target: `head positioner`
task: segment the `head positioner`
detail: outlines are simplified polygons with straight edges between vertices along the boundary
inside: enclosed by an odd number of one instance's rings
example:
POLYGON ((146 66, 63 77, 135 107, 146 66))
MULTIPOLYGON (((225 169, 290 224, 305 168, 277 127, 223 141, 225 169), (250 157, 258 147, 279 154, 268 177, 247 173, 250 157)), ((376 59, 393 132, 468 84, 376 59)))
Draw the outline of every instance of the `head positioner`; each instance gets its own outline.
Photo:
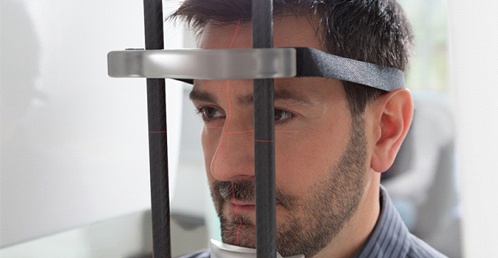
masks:
POLYGON ((252 0, 253 49, 185 50, 163 50, 162 9, 161 0, 144 0, 146 44, 146 50, 112 51, 108 56, 108 74, 113 77, 147 77, 149 116, 149 133, 154 251, 154 257, 170 257, 168 186, 167 178, 166 125, 164 80, 157 78, 171 78, 190 82, 194 79, 216 80, 225 79, 254 79, 254 110, 256 204, 257 230, 257 257, 276 257, 275 230, 275 184, 274 137, 273 78, 304 77, 324 77, 361 84, 385 91, 391 91, 404 85, 403 72, 397 69, 341 57, 310 48, 272 48, 273 34, 273 8, 271 0, 252 0))
POLYGON ((254 79, 300 77, 321 77, 351 82, 386 91, 390 91, 404 86, 404 73, 398 69, 355 60, 334 55, 316 49, 299 47, 295 48, 228 49, 191 49, 169 50, 136 50, 114 51, 108 54, 109 75, 113 77, 171 78, 190 82, 194 79, 207 80, 242 79, 254 79))

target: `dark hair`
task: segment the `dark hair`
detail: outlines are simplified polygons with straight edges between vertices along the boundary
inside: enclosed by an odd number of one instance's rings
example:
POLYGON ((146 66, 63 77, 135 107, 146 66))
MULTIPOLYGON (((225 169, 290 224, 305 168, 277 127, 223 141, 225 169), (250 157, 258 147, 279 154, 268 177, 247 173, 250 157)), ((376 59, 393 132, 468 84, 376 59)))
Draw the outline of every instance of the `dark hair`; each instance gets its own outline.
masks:
MULTIPOLYGON (((324 45, 328 52, 344 57, 396 68, 405 71, 408 65, 413 39, 411 27, 400 5, 394 0, 274 0, 274 11, 275 15, 289 12, 301 16, 316 16, 320 21, 323 31, 324 45)), ((199 34, 208 22, 224 24, 240 20, 244 23, 251 20, 251 0, 186 0, 182 5, 171 17, 180 18, 188 22, 199 34)), ((343 81, 351 112, 354 116, 363 113, 368 102, 382 95, 384 91, 351 82, 343 81)))

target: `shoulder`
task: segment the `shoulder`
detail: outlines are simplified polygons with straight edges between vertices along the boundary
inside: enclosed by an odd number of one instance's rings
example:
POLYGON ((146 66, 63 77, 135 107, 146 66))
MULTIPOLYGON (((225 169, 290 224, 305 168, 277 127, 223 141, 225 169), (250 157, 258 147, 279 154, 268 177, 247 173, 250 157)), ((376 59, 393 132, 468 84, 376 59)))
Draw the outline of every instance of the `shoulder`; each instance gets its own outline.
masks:
POLYGON ((179 258, 210 258, 210 251, 208 250, 204 250, 191 254, 189 254, 178 257, 179 258))
POLYGON ((379 218, 375 227, 364 245, 360 250, 355 257, 358 258, 370 258, 374 257, 379 258, 389 257, 404 258, 434 258, 447 257, 442 254, 409 232, 384 189, 381 186, 380 196, 381 212, 380 210, 379 218))

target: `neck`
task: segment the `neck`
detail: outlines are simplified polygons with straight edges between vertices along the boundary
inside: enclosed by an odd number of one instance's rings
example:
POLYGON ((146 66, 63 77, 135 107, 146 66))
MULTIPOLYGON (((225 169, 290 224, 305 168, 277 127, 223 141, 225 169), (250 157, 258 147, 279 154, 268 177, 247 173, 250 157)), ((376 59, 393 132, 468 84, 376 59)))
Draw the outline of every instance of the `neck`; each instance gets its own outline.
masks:
POLYGON ((355 255, 365 243, 376 225, 380 212, 379 192, 380 182, 380 174, 378 175, 374 175, 366 186, 364 194, 355 213, 351 218, 344 226, 340 233, 334 238, 332 242, 323 249, 315 256, 312 258, 335 258, 354 257, 355 255))

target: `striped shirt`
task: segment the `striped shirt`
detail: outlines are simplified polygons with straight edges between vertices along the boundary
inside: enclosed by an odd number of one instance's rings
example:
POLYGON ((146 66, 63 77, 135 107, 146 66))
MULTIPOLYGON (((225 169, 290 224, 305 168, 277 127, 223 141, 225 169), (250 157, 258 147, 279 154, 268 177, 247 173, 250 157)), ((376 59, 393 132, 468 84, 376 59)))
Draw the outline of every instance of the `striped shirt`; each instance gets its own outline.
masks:
MULTIPOLYGON (((370 235, 367 241, 355 256, 355 258, 433 258, 446 257, 415 236, 410 233, 404 224, 399 214, 395 208, 389 196, 382 186, 380 189, 380 198, 381 210, 379 218, 374 229, 370 235)), ((205 250, 197 253, 180 257, 183 258, 210 258, 209 250, 205 250)))
POLYGON ((415 236, 410 233, 404 224, 399 214, 395 208, 389 196, 383 187, 380 187, 380 193, 381 213, 374 229, 370 235, 367 241, 355 256, 355 258, 370 258, 374 257, 383 258, 389 257, 404 258, 427 258, 446 257, 415 236))

